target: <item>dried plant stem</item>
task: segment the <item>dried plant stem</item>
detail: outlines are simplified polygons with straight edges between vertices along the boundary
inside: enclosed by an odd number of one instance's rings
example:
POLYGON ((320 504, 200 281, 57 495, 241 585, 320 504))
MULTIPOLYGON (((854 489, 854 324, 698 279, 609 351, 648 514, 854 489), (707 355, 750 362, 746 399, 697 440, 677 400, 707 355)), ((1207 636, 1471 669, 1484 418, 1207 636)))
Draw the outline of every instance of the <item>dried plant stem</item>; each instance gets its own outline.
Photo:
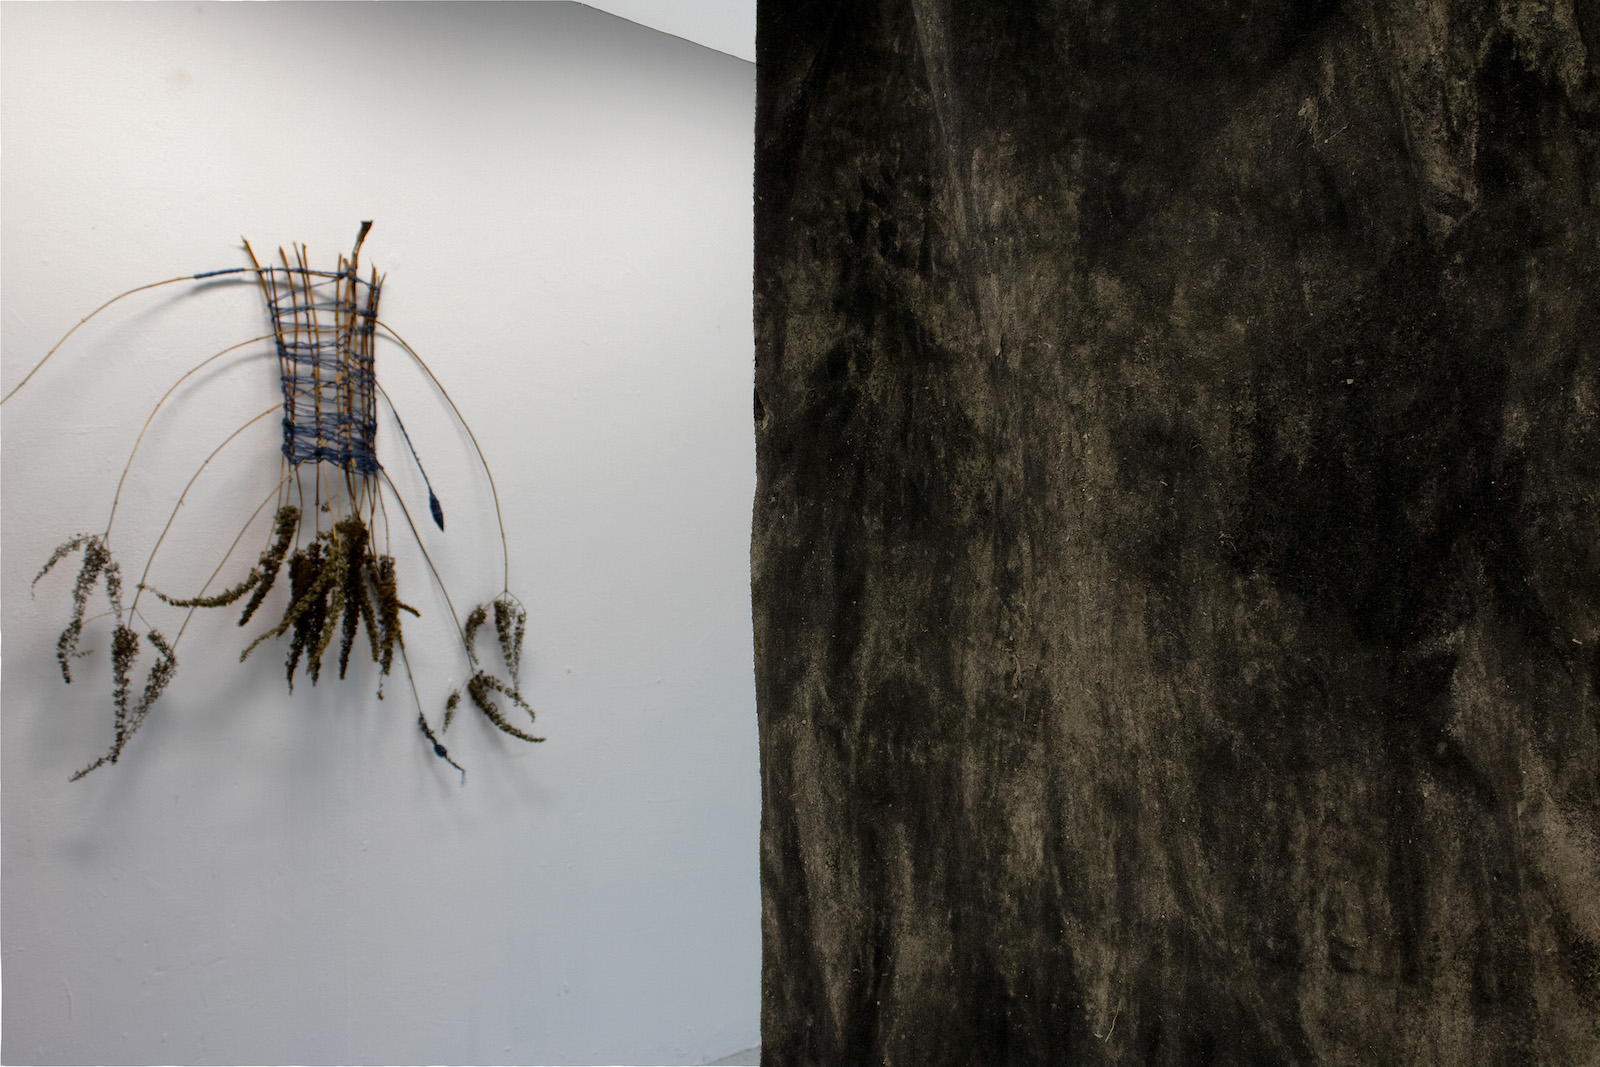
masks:
MULTIPOLYGON (((467 642, 460 618, 455 610, 447 589, 423 543, 416 526, 398 491, 394 486, 387 473, 380 470, 380 475, 389 487, 406 520, 421 553, 430 570, 439 589, 445 600, 462 641, 463 648, 467 649, 467 642)), ((469 661, 472 655, 468 649, 469 661)))
POLYGON ((376 324, 405 350, 424 372, 450 407, 458 423, 467 434, 471 442, 488 479, 495 506, 503 554, 503 590, 509 591, 509 551, 500 501, 491 470, 484 454, 473 432, 448 392, 416 351, 388 325, 380 321, 376 324))
POLYGON ((124 609, 121 600, 122 587, 120 567, 115 561, 104 538, 96 535, 80 534, 59 546, 33 580, 35 585, 59 562, 72 552, 81 549, 83 553, 83 561, 73 588, 73 609, 68 625, 64 628, 57 641, 57 655, 64 682, 71 683, 70 660, 74 657, 85 620, 88 598, 95 585, 103 578, 107 600, 120 628, 123 624, 124 609))
POLYGON ((160 409, 184 381, 214 361, 229 353, 249 345, 272 339, 272 335, 268 334, 225 348, 192 368, 176 381, 157 402, 142 426, 120 476, 106 526, 105 536, 109 537, 123 488, 135 457, 146 433, 160 409))
POLYGON ((243 272, 246 268, 211 272, 200 275, 187 275, 147 284, 130 289, 111 298, 84 317, 66 332, 24 377, 21 381, 0 400, 1 405, 22 389, 34 375, 78 329, 105 309, 123 299, 141 292, 180 282, 190 282, 200 279, 219 275, 243 272))
POLYGON ((175 673, 177 663, 174 647, 154 628, 145 635, 157 652, 157 659, 150 669, 139 703, 131 710, 127 707, 130 672, 138 647, 137 633, 120 623, 113 632, 114 713, 114 741, 109 751, 71 776, 70 780, 76 781, 104 764, 116 762, 130 738, 139 728, 175 673))
MULTIPOLYGON (((477 632, 488 619, 488 605, 476 605, 468 617, 465 634, 468 655, 475 672, 468 681, 466 689, 473 702, 491 722, 504 732, 530 742, 544 741, 513 726, 500 711, 491 694, 497 690, 529 713, 531 719, 536 717, 534 710, 521 695, 516 680, 521 653, 520 643, 522 630, 517 616, 521 606, 511 604, 507 593, 493 601, 497 634, 504 659, 513 677, 513 684, 508 685, 480 667, 474 644, 477 632)), ((459 690, 451 694, 446 706, 446 721, 447 725, 459 700, 459 690)))
POLYGON ((526 630, 527 611, 514 595, 504 592, 492 602, 497 636, 503 657, 514 684, 520 686, 521 653, 526 630))
MULTIPOLYGON (((483 605, 474 606, 464 625, 455 611, 447 590, 422 541, 401 496, 385 472, 383 476, 402 512, 456 623, 471 674, 465 687, 475 706, 501 731, 525 741, 537 743, 545 740, 519 729, 508 720, 492 697, 493 692, 500 692, 534 717, 534 710, 522 697, 516 685, 508 685, 481 668, 475 648, 476 633, 488 620, 488 608, 483 605)), ((508 593, 502 593, 495 603, 497 634, 504 630, 506 636, 501 637, 502 650, 506 655, 508 670, 514 664, 520 666, 520 637, 524 628, 517 618, 522 606, 508 593), (516 639, 519 647, 507 648, 507 639, 516 639)), ((447 699, 444 729, 448 729, 461 696, 459 688, 447 699)), ((427 725, 419 710, 419 718, 427 735, 442 749, 427 725)))
MULTIPOLYGON (((287 475, 275 488, 265 496, 247 521, 242 527, 222 559, 207 580, 201 587, 201 597, 204 596, 205 591, 221 572, 249 529, 253 524, 267 504, 273 501, 273 497, 281 493, 283 482, 287 480, 287 475)), ((184 632, 199 606, 189 608, 176 636, 172 642, 174 647, 180 642, 184 632)), ((271 536, 269 532, 268 545, 272 545, 271 536)), ((240 620, 242 626, 248 618, 248 614, 245 619, 240 620)), ((256 603, 256 598, 252 597, 252 603, 256 603)), ((296 521, 296 530, 299 525, 296 521)), ((258 583, 257 590, 261 589, 258 583)), ((277 510, 281 512, 283 508, 277 510)))
MULTIPOLYGON (((406 673, 410 689, 417 707, 419 729, 432 744, 434 754, 456 768, 461 775, 461 783, 464 787, 466 775, 465 769, 450 756, 446 748, 430 726, 422 709, 420 697, 403 643, 400 647, 402 663, 406 673)), ((448 712, 445 728, 448 727, 448 712)))
POLYGON ((480 669, 469 680, 466 688, 473 702, 494 725, 507 734, 529 742, 543 742, 544 738, 531 735, 512 725, 500 711, 490 694, 494 691, 502 693, 533 716, 533 711, 516 690, 480 669))
POLYGON ((291 593, 289 606, 280 622, 254 639, 240 655, 242 662, 264 641, 281 636, 292 627, 296 630, 289 666, 292 686, 292 670, 306 641, 314 636, 312 628, 318 623, 317 615, 325 611, 325 597, 332 580, 331 568, 324 566, 323 541, 326 535, 319 534, 317 539, 304 549, 297 551, 290 561, 291 593))
POLYGON ((187 494, 201 474, 215 457, 230 443, 251 426, 280 409, 277 404, 246 422, 231 434, 208 455, 186 485, 170 515, 148 558, 140 578, 130 610, 135 612, 140 594, 145 587, 153 561, 185 500, 187 494))

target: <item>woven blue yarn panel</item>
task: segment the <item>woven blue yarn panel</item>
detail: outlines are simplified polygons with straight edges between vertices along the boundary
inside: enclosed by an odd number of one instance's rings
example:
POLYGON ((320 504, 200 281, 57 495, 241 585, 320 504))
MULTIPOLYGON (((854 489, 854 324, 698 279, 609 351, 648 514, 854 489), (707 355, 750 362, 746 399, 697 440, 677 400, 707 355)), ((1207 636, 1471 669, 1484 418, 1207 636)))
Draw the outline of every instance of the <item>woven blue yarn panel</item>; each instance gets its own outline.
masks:
POLYGON ((283 451, 291 464, 325 460, 353 473, 372 474, 380 469, 375 450, 376 418, 376 384, 372 351, 381 283, 361 281, 352 270, 336 273, 273 267, 269 306, 275 327, 284 400, 283 451))

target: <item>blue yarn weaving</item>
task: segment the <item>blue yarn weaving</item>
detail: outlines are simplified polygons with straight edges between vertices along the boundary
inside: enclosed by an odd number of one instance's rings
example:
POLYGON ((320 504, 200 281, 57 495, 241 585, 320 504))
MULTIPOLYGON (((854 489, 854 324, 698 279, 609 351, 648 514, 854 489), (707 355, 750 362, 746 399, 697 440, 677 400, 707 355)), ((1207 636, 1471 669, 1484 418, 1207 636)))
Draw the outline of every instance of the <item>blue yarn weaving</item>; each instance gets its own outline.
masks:
POLYGON ((351 473, 374 474, 380 469, 375 450, 376 396, 373 343, 381 281, 375 274, 370 282, 358 279, 352 266, 338 273, 277 266, 264 271, 276 337, 284 399, 283 452, 292 465, 314 460, 332 463, 351 473))

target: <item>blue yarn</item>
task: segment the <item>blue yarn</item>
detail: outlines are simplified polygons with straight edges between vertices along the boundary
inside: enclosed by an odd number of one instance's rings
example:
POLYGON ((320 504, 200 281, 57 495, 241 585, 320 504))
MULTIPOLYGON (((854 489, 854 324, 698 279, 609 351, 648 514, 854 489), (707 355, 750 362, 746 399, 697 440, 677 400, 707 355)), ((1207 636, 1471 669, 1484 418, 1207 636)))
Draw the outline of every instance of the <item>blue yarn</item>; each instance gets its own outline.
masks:
POLYGON ((393 412, 396 424, 412 455, 429 493, 430 514, 441 532, 445 529, 445 522, 442 507, 427 477, 425 469, 407 432, 397 410, 393 408, 391 400, 391 411, 393 412))
POLYGON ((266 271, 278 296, 268 300, 275 330, 284 398, 283 452, 293 466, 309 461, 329 462, 355 474, 373 474, 381 469, 376 454, 376 383, 372 349, 381 282, 362 282, 350 268, 336 273, 296 268, 271 268, 266 271), (356 303, 356 295, 364 297, 364 305, 356 303))

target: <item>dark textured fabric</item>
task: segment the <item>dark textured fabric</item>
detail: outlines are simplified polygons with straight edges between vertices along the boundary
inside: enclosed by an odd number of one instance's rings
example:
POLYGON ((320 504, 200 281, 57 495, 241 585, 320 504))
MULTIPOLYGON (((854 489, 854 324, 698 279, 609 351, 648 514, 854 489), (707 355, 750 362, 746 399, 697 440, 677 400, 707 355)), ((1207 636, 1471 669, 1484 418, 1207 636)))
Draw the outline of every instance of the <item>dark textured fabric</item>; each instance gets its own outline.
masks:
POLYGON ((948 2, 937 0, 760 3, 758 32, 756 275, 758 485, 752 554, 763 787, 763 1062, 770 1064, 1594 1064, 1600 1057, 1600 211, 1600 19, 1593 2, 948 2))

